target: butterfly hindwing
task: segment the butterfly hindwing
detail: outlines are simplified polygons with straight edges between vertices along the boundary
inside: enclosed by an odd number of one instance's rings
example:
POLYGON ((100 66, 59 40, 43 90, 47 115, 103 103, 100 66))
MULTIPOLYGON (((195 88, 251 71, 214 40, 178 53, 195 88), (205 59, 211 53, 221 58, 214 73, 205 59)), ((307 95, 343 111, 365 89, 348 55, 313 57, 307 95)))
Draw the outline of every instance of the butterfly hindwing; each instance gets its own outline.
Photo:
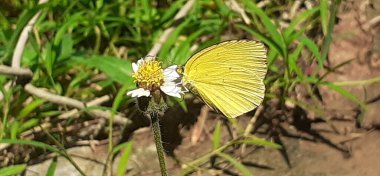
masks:
POLYGON ((214 109, 218 110, 228 117, 233 118, 254 109, 261 104, 265 93, 265 87, 263 81, 267 71, 266 58, 266 49, 262 43, 255 41, 239 40, 241 41, 229 41, 214 45, 203 50, 192 56, 185 66, 184 73, 184 84, 192 86, 190 90, 195 89, 204 102, 214 109))

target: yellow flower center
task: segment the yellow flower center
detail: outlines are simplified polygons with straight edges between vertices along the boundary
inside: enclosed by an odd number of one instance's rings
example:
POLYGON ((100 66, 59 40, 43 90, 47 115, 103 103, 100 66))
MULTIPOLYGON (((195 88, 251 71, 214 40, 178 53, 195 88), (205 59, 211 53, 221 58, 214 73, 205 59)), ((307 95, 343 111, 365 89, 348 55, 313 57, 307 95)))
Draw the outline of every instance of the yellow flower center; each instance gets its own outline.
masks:
POLYGON ((161 62, 153 60, 144 60, 142 64, 140 65, 138 70, 134 73, 133 77, 135 78, 135 81, 138 85, 140 87, 151 91, 157 89, 162 85, 164 81, 164 77, 163 70, 161 66, 161 62))

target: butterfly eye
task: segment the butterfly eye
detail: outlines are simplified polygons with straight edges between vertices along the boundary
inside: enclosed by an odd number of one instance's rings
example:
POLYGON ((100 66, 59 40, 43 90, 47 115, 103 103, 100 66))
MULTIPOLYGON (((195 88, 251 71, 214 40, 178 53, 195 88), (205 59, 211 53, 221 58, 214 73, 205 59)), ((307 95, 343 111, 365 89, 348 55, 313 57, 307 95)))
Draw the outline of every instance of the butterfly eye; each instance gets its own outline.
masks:
POLYGON ((178 66, 177 69, 178 70, 176 70, 179 75, 183 75, 183 66, 178 66))

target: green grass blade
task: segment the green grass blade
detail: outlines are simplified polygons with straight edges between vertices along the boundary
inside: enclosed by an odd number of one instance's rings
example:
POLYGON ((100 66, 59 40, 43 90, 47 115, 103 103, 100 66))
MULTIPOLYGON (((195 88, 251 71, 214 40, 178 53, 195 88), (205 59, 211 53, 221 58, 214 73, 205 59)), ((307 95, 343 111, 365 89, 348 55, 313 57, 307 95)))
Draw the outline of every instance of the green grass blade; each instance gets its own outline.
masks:
POLYGON ((76 57, 73 61, 79 63, 84 64, 90 67, 94 67, 97 68, 102 71, 110 78, 115 81, 119 82, 121 84, 127 84, 129 89, 131 89, 135 88, 135 84, 133 81, 132 75, 133 73, 132 69, 131 62, 127 60, 122 60, 115 57, 109 56, 103 56, 98 55, 85 59, 83 58, 85 57, 76 57))
POLYGON ((185 21, 180 24, 170 35, 163 45, 159 53, 159 57, 158 58, 162 61, 164 65, 168 65, 169 64, 167 59, 173 46, 176 42, 179 36, 182 32, 182 31, 186 29, 186 28, 190 23, 191 19, 190 18, 186 18, 185 21))
POLYGON ((186 164, 185 163, 185 167, 183 170, 180 175, 187 175, 195 169, 200 165, 209 160, 209 158, 219 153, 220 153, 227 148, 236 143, 236 140, 233 140, 228 142, 222 146, 209 152, 197 159, 193 161, 186 164))
POLYGON ((215 127, 215 130, 214 131, 212 140, 213 144, 213 148, 214 150, 220 147, 221 141, 221 123, 222 122, 218 121, 215 127))
POLYGON ((183 98, 178 98, 170 96, 169 96, 166 102, 167 103, 169 107, 175 107, 173 106, 179 105, 181 109, 185 112, 188 112, 188 108, 186 102, 183 98))
POLYGON ((126 93, 129 89, 130 86, 128 84, 124 84, 123 86, 118 92, 114 100, 112 107, 112 111, 115 112, 116 112, 122 102, 123 98, 124 98, 126 93))
POLYGON ((19 164, 21 165, 16 165, 10 166, 3 168, 0 169, 0 176, 12 176, 20 174, 26 169, 27 165, 25 164, 19 164))
POLYGON ((299 38, 299 41, 308 48, 317 60, 318 64, 319 67, 322 68, 324 63, 323 62, 319 49, 318 45, 313 41, 309 38, 305 36, 303 36, 299 38))
POLYGON ((277 45, 281 47, 284 56, 285 55, 286 57, 287 53, 287 47, 284 39, 280 32, 277 30, 277 26, 272 22, 269 16, 267 16, 265 12, 261 9, 256 6, 256 4, 249 0, 245 0, 244 3, 246 5, 247 9, 251 14, 259 16, 260 19, 263 24, 273 40, 277 45))
POLYGON ((108 147, 108 152, 111 153, 112 153, 113 149, 113 142, 112 144, 113 138, 113 120, 115 113, 119 107, 123 99, 123 96, 124 98, 127 91, 128 89, 129 91, 129 86, 128 84, 124 84, 123 86, 118 92, 113 102, 112 107, 112 111, 111 118, 109 118, 109 121, 108 126, 110 130, 109 129, 108 140, 110 141, 108 147))
MULTIPOLYGON (((321 76, 319 78, 320 81, 325 79, 328 75, 339 71, 339 69, 346 65, 350 64, 353 60, 354 61, 355 58, 351 59, 350 59, 342 62, 332 68, 327 68, 327 72, 326 72, 321 76)), ((319 70, 316 70, 314 74, 314 75, 318 73, 317 71, 319 70)))
POLYGON ((242 164, 240 164, 242 163, 229 155, 222 153, 218 153, 216 154, 229 162, 239 171, 239 175, 242 174, 240 175, 246 176, 250 176, 253 174, 242 164))
POLYGON ((11 124, 10 131, 10 138, 12 139, 16 139, 18 134, 19 134, 20 128, 20 123, 19 121, 15 121, 11 124))
POLYGON ((201 29, 203 28, 200 29, 193 33, 183 42, 181 42, 181 43, 177 49, 179 49, 175 52, 174 59, 174 60, 172 64, 184 65, 191 55, 192 54, 190 50, 192 42, 205 32, 205 29, 201 29))
POLYGON ((244 25, 236 24, 237 27, 242 29, 254 36, 258 39, 263 42, 271 48, 269 49, 273 49, 275 50, 282 55, 283 53, 283 51, 281 47, 275 42, 270 38, 267 37, 259 32, 244 25))
POLYGON ((142 0, 138 1, 142 4, 140 4, 140 7, 142 7, 143 20, 144 18, 146 19, 150 22, 152 21, 151 17, 152 17, 151 9, 152 9, 150 5, 150 0, 142 0))
POLYGON ((56 60, 60 60, 68 58, 71 56, 73 52, 73 48, 74 42, 71 35, 67 34, 65 35, 64 35, 59 45, 59 53, 57 53, 58 59, 56 60))
POLYGON ((58 46, 62 39, 70 28, 75 28, 81 22, 83 22, 87 20, 83 17, 85 17, 84 12, 79 12, 69 16, 69 17, 65 22, 58 30, 55 36, 54 37, 54 43, 53 41, 54 46, 58 46))
POLYGON ((260 146, 273 148, 277 149, 281 149, 282 147, 282 146, 273 142, 265 140, 266 139, 262 139, 252 135, 248 135, 250 136, 247 136, 247 138, 243 140, 239 140, 238 143, 243 143, 251 145, 255 145, 260 146))
POLYGON ((129 143, 128 141, 121 156, 120 155, 120 159, 116 174, 118 176, 124 176, 128 165, 128 161, 130 156, 132 152, 132 149, 133 143, 131 140, 129 143))
POLYGON ((316 7, 311 9, 310 9, 303 12, 294 19, 293 19, 289 25, 284 31, 284 38, 289 38, 289 37, 295 30, 295 28, 300 22, 305 21, 310 17, 320 10, 318 9, 320 8, 316 7))
POLYGON ((126 148, 127 144, 128 145, 130 144, 127 142, 120 144, 114 147, 113 146, 112 154, 116 154, 117 153, 123 149, 126 148))
POLYGON ((269 50, 268 55, 268 59, 267 57, 268 63, 268 68, 275 73, 278 73, 279 69, 275 64, 274 66, 275 61, 277 60, 279 52, 278 54, 277 50, 269 50))
POLYGON ((45 45, 45 49, 46 49, 44 53, 43 54, 43 65, 45 68, 50 80, 51 80, 52 85, 54 85, 54 80, 52 76, 53 72, 54 65, 56 62, 55 63, 56 58, 56 54, 54 48, 50 42, 47 42, 45 45))
POLYGON ((380 75, 379 77, 375 77, 367 79, 361 80, 352 80, 346 81, 332 82, 336 85, 341 86, 364 86, 373 84, 378 83, 380 83, 380 75))
MULTIPOLYGON (((338 92, 347 98, 356 103, 359 105, 362 112, 367 110, 367 107, 365 103, 354 95, 349 92, 340 86, 333 83, 325 82, 322 84, 325 85, 331 89, 332 89, 338 92)), ((357 120, 358 121, 360 125, 362 125, 364 120, 364 113, 360 113, 357 120)))
POLYGON ((22 132, 33 127, 37 126, 40 122, 41 121, 37 118, 32 118, 30 119, 25 122, 23 122, 19 129, 19 132, 22 132))
POLYGON ((327 32, 325 35, 325 39, 323 42, 322 48, 322 52, 321 56, 323 61, 325 61, 327 57, 330 47, 330 45, 332 41, 333 30, 335 25, 336 19, 337 10, 339 3, 340 5, 340 0, 334 0, 332 4, 330 16, 328 24, 327 32))
POLYGON ((329 19, 328 14, 329 11, 328 0, 320 0, 320 14, 322 29, 325 36, 327 35, 328 31, 328 23, 329 19))
MULTIPOLYGON (((4 31, 5 30, 0 27, 0 45, 4 46, 8 46, 8 40, 4 31)), ((4 48, 1 48, 1 52, 3 49, 4 48)))
POLYGON ((6 59, 9 59, 13 53, 15 47, 17 43, 19 36, 24 28, 32 17, 39 11, 47 6, 46 4, 41 4, 43 5, 38 5, 35 7, 31 9, 29 9, 23 12, 18 19, 16 26, 16 28, 13 32, 11 38, 6 47, 6 51, 4 56, 0 59, 0 61, 2 61, 6 59))
POLYGON ((35 100, 30 103, 22 109, 21 109, 20 113, 16 116, 16 119, 20 119, 18 120, 25 118, 27 116, 37 108, 42 105, 46 101, 42 99, 39 99, 35 100))
POLYGON ((57 158, 55 158, 57 157, 53 158, 52 162, 51 162, 47 171, 46 176, 52 176, 56 175, 54 174, 56 169, 57 163, 57 158))
POLYGON ((176 1, 172 3, 171 4, 169 8, 165 10, 165 12, 162 16, 160 20, 160 23, 164 23, 164 22, 174 18, 175 15, 178 10, 181 9, 181 8, 184 4, 185 0, 179 0, 177 1, 176 1))
POLYGON ((13 139, 2 139, 1 138, 0 143, 13 144, 28 145, 39 148, 49 150, 49 151, 57 153, 62 155, 62 152, 56 148, 51 146, 51 145, 46 144, 38 141, 27 140, 13 139))
MULTIPOLYGON (((8 122, 8 115, 11 104, 11 98, 13 93, 13 89, 7 90, 5 90, 5 86, 0 86, 0 90, 3 95, 2 106, 2 122, 0 130, 0 139, 2 139, 5 135, 8 122)), ((0 80, 2 80, 1 78, 0 80)))
POLYGON ((297 61, 302 51, 304 46, 302 45, 304 44, 299 44, 301 45, 298 45, 296 49, 289 56, 288 64, 289 64, 288 66, 290 70, 291 74, 294 71, 297 75, 298 77, 302 79, 304 76, 304 75, 300 67, 298 66, 297 61))
MULTIPOLYGON (((3 13, 4 12, 0 11, 0 31, 3 29, 8 29, 10 25, 10 22, 7 18, 3 13)), ((1 37, 0 38, 1 41, 1 37)), ((0 35, 1 36, 1 33, 0 35)))
POLYGON ((2 143, 11 144, 28 145, 39 148, 43 149, 48 150, 64 157, 77 169, 80 173, 83 173, 78 166, 65 152, 65 150, 61 150, 44 143, 37 141, 28 140, 12 139, 0 139, 0 144, 2 143))
POLYGON ((219 10, 217 11, 223 15, 221 16, 227 16, 230 12, 230 8, 228 8, 223 0, 214 0, 215 3, 219 10))
POLYGON ((347 98, 356 103, 361 107, 362 107, 364 110, 366 106, 364 102, 348 91, 340 86, 337 85, 333 83, 327 82, 323 82, 322 84, 330 88, 331 89, 336 91, 347 98))

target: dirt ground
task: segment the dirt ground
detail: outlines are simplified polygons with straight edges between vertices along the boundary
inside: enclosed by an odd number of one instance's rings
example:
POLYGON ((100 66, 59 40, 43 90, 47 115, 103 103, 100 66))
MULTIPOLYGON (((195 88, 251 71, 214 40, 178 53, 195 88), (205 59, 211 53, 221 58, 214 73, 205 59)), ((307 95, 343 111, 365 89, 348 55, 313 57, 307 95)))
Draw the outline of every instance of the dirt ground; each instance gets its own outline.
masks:
MULTIPOLYGON (((266 148, 248 148, 246 153, 242 156, 241 161, 257 176, 275 176, 279 175, 294 176, 306 175, 315 176, 380 176, 380 119, 379 115, 380 103, 380 83, 368 84, 360 83, 343 87, 367 103, 367 110, 363 117, 362 127, 358 127, 358 106, 349 100, 327 88, 320 87, 320 93, 323 98, 324 111, 328 114, 329 123, 312 121, 316 119, 308 119, 312 122, 307 130, 303 130, 292 123, 278 123, 282 130, 277 136, 284 146, 283 150, 278 150, 266 148)), ((372 25, 368 22, 380 15, 380 0, 375 0, 372 6, 367 4, 363 1, 347 3, 339 15, 339 22, 334 31, 334 37, 329 56, 329 67, 331 68, 349 60, 353 60, 348 64, 339 68, 337 72, 328 76, 327 80, 334 82, 356 80, 363 80, 380 76, 380 35, 380 24, 372 25)), ((162 123, 163 139, 165 147, 168 153, 168 164, 169 172, 177 176, 181 167, 176 161, 184 162, 193 160, 209 152, 212 146, 211 137, 216 121, 215 114, 202 107, 202 103, 196 102, 191 106, 193 110, 187 113, 175 111, 168 113, 167 118, 162 123), (194 131, 200 123, 196 118, 201 110, 210 115, 206 120, 200 136, 194 131), (199 137, 194 143, 194 135, 199 137)), ((131 138, 135 141, 133 154, 129 161, 130 175, 160 175, 151 129, 146 127, 133 132, 131 138)), ((97 175, 101 173, 106 155, 107 145, 100 145, 92 148, 88 147, 77 147, 69 149, 69 153, 75 154, 75 160, 91 175, 97 175)), ((50 159, 43 162, 29 167, 26 175, 39 175, 46 172, 50 159)), ((56 174, 65 173, 76 173, 75 169, 63 159, 59 159, 56 174)), ((240 175, 227 167, 224 172, 216 171, 199 171, 193 175, 240 175)), ((228 141, 229 137, 227 128, 223 126, 224 141, 228 141)), ((249 121, 249 117, 240 117, 237 122, 244 124, 249 121)), ((256 133, 260 136, 260 128, 256 133)))

